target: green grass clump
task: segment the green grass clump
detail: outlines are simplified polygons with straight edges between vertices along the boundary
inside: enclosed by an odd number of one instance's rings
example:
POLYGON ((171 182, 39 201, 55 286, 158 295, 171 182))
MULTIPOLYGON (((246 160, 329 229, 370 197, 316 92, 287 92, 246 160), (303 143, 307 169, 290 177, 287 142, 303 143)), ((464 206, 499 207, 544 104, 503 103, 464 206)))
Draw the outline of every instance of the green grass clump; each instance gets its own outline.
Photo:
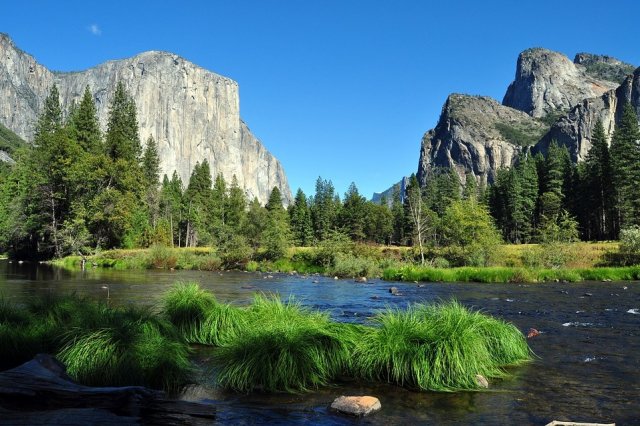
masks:
POLYGON ((218 346, 222 344, 241 330, 246 322, 247 314, 243 309, 226 304, 218 302, 212 294, 200 288, 197 283, 178 283, 163 295, 162 311, 172 324, 176 326, 185 340, 190 343, 195 343, 218 346))
POLYGON ((11 368, 30 360, 39 352, 52 353, 67 366, 68 373, 81 384, 105 386, 126 385, 141 385, 175 391, 188 382, 191 372, 188 347, 172 324, 147 308, 129 307, 113 308, 72 294, 67 296, 38 298, 23 307, 0 301, 0 368, 11 368))
POLYGON ((283 302, 277 297, 256 296, 254 303, 249 310, 249 321, 244 331, 218 349, 214 360, 219 369, 218 384, 224 388, 242 392, 260 391, 273 392, 297 392, 315 388, 328 384, 347 369, 350 354, 349 345, 330 321, 328 315, 306 309, 291 300, 283 302))
POLYGON ((504 377, 503 366, 525 362, 530 357, 526 343, 518 330, 482 314, 468 310, 455 301, 433 306, 414 305, 405 311, 389 310, 375 317, 376 327, 369 329, 357 346, 353 358, 356 363, 356 370, 361 377, 372 380, 380 380, 420 390, 447 391, 478 389, 476 375, 480 374, 488 378, 504 377))
POLYGON ((143 385, 175 391, 188 382, 190 371, 189 348, 171 332, 172 327, 135 310, 111 310, 105 319, 107 323, 111 322, 110 326, 86 331, 71 338, 58 354, 59 359, 67 366, 68 374, 81 383, 94 386, 143 385))
POLYGON ((232 339, 244 330, 248 320, 248 316, 246 310, 229 304, 217 302, 209 308, 204 319, 199 326, 187 340, 191 342, 216 346, 220 346, 232 339))
POLYGON ((215 298, 212 294, 201 289, 197 283, 190 282, 182 283, 179 282, 164 294, 162 301, 162 310, 172 324, 176 326, 185 337, 193 336, 198 332, 210 309, 217 303, 215 298))

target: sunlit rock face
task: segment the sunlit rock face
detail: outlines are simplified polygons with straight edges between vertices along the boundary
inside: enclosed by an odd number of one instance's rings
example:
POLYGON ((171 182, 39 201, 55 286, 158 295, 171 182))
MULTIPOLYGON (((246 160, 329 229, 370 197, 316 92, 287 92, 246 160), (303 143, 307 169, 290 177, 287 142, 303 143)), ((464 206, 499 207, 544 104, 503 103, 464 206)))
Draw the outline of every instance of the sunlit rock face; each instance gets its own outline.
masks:
POLYGON ((232 80, 204 69, 174 54, 156 51, 144 52, 132 58, 110 61, 84 71, 74 72, 53 72, 41 65, 31 56, 17 48, 8 36, 0 34, 0 122, 27 141, 32 140, 38 115, 53 84, 57 84, 63 106, 68 107, 74 102, 79 102, 87 85, 93 94, 102 128, 106 129, 109 107, 117 82, 121 81, 136 102, 140 134, 143 145, 150 135, 157 141, 162 173, 169 175, 175 170, 186 185, 195 164, 207 160, 214 176, 221 173, 229 183, 234 176, 250 198, 257 197, 262 203, 266 202, 273 187, 279 187, 286 205, 291 201, 291 193, 283 167, 252 133, 240 117, 238 84, 232 80))

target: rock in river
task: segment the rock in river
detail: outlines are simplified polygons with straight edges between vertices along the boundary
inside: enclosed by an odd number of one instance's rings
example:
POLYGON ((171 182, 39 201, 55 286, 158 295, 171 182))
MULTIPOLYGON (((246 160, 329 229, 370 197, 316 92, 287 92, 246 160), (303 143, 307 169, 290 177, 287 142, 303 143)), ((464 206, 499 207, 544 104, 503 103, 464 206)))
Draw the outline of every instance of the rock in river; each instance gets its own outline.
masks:
POLYGON ((333 401, 331 408, 342 413, 358 416, 365 416, 381 409, 381 404, 378 398, 370 396, 340 396, 333 401))

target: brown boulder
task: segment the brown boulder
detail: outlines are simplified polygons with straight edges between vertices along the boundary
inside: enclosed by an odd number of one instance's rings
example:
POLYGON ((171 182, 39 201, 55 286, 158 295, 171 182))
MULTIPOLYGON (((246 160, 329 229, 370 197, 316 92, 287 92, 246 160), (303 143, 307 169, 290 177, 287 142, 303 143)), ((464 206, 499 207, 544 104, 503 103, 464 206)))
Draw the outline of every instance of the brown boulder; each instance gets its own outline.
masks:
POLYGON ((371 396, 340 396, 333 401, 331 408, 339 412, 356 416, 365 416, 381 409, 381 405, 379 399, 371 396))

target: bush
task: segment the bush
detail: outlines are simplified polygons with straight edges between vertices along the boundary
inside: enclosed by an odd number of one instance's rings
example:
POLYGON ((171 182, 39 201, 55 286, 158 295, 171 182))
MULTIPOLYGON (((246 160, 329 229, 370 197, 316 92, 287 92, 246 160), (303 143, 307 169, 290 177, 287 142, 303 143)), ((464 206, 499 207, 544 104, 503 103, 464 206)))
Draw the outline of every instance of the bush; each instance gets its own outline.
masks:
POLYGON ((535 268, 545 268, 558 269, 563 267, 574 260, 579 256, 574 245, 570 244, 565 244, 557 242, 550 242, 536 246, 532 246, 522 251, 522 262, 524 266, 535 268))
POLYGON ((335 257, 333 266, 329 268, 327 272, 331 275, 342 277, 375 277, 380 276, 381 271, 376 261, 366 258, 361 258, 351 255, 338 253, 335 257))
POLYGON ((176 251, 172 249, 163 245, 154 245, 150 247, 146 261, 150 268, 163 269, 172 269, 176 267, 177 263, 177 257, 175 252, 176 251))
POLYGON ((336 256, 340 254, 352 254, 354 244, 347 235, 337 231, 332 231, 326 239, 321 241, 315 249, 313 249, 314 261, 317 265, 323 266, 325 268, 329 268, 335 265, 336 256))
POLYGON ((253 251, 243 236, 234 234, 220 247, 219 252, 224 266, 229 269, 243 269, 252 257, 253 251))
POLYGON ((222 259, 215 255, 206 255, 208 256, 203 256, 196 258, 195 262, 192 268, 202 271, 217 271, 221 270, 223 263, 222 259))
POLYGON ((620 244, 617 256, 612 256, 609 258, 615 258, 617 264, 624 266, 640 264, 640 226, 635 225, 620 231, 620 244))

